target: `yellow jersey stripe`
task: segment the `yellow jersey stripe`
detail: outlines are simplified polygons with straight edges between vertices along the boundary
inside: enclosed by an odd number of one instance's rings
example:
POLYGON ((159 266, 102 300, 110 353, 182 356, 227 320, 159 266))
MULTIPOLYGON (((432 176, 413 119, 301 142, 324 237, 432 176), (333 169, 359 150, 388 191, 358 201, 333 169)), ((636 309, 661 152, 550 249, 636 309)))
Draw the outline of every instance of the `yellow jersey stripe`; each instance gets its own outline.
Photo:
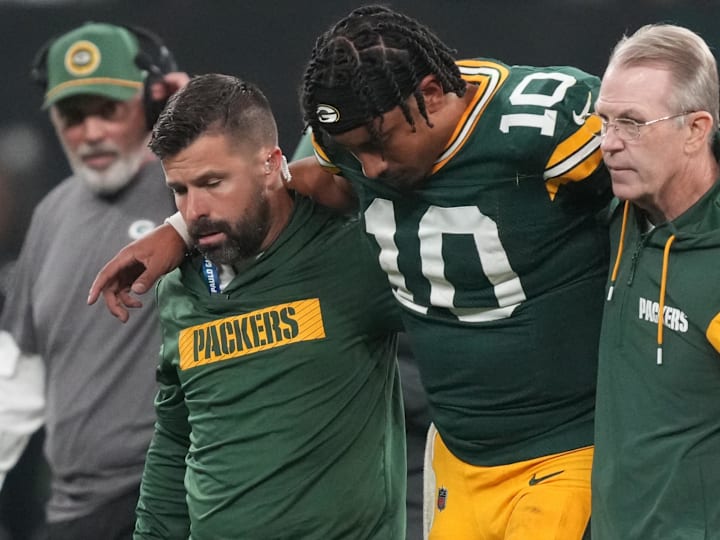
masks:
MULTIPOLYGON (((595 117, 589 117, 579 129, 566 139, 557 145, 546 166, 546 170, 550 170, 568 158, 568 156, 575 154, 580 149, 590 144, 599 147, 601 141, 594 134, 600 131, 600 120, 595 117)), ((546 178, 558 175, 556 174, 546 174, 546 178)))
POLYGON ((469 138, 485 108, 508 77, 510 71, 503 66, 492 62, 473 60, 467 60, 458 62, 463 80, 478 84, 478 90, 463 114, 446 148, 433 166, 432 173, 436 172, 440 169, 462 148, 469 138))
POLYGON ((586 178, 595 171, 602 161, 602 155, 600 149, 600 139, 594 135, 599 129, 600 120, 595 117, 591 117, 572 135, 558 145, 548 161, 543 177, 546 181, 546 189, 553 201, 559 186, 571 181, 580 181, 586 178))
POLYGON ((584 152, 579 154, 573 159, 559 165, 564 166, 574 163, 576 164, 571 168, 566 170, 562 176, 558 176, 546 181, 545 186, 551 200, 553 200, 560 185, 573 181, 577 182, 583 180, 589 176, 595 171, 602 161, 602 155, 599 146, 589 153, 586 151, 592 148, 583 148, 584 152))
POLYGON ((315 156, 318 161, 323 168, 332 174, 340 174, 340 169, 333 164, 325 152, 317 142, 314 133, 311 133, 311 140, 315 156))
POLYGON ((714 349, 720 353, 720 313, 718 313, 711 321, 706 331, 706 336, 711 345, 715 348, 714 349))

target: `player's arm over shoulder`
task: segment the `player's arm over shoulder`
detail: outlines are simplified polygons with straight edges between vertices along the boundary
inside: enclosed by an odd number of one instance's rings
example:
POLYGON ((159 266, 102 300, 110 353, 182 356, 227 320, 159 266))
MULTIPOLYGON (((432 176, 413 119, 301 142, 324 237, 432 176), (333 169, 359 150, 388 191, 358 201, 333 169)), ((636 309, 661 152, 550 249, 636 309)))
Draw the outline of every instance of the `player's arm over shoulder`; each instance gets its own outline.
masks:
POLYGON ((330 159, 317 140, 315 134, 308 128, 304 133, 293 154, 290 169, 292 177, 288 183, 288 187, 311 198, 322 205, 344 211, 354 210, 357 206, 357 197, 349 182, 340 176, 340 171, 330 159))
POLYGON ((357 199, 354 191, 348 181, 321 165, 314 156, 294 161, 290 164, 290 170, 292 177, 288 187, 313 199, 320 204, 343 211, 348 211, 357 207, 357 199))

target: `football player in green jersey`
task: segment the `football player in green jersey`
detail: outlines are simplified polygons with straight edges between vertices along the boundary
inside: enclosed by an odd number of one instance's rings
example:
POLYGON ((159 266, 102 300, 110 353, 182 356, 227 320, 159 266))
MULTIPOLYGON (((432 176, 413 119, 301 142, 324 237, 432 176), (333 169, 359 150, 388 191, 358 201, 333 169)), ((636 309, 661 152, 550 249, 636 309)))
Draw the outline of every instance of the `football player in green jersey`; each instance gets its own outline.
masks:
POLYGON ((655 538, 720 539, 720 399, 720 264, 720 169, 712 145, 717 134, 720 97, 716 60, 706 43, 695 32, 673 25, 648 25, 620 41, 612 53, 595 108, 602 121, 601 146, 616 196, 625 201, 614 210, 610 236, 614 263, 606 301, 600 344, 596 416, 596 453, 593 468, 593 538, 640 540, 655 538))
MULTIPOLYGON (((608 173, 602 165, 599 142, 587 120, 600 80, 575 68, 512 66, 490 59, 455 60, 452 50, 420 22, 385 7, 368 6, 353 11, 318 39, 305 73, 302 100, 305 118, 314 133, 318 163, 310 159, 294 163, 291 187, 333 206, 359 205, 369 240, 403 311, 404 324, 419 365, 435 428, 428 437, 428 478, 426 495, 431 540, 476 538, 513 540, 580 539, 586 531, 590 512, 590 482, 597 347, 608 253, 606 228, 595 218, 611 197, 608 173)), ((126 248, 100 274, 91 291, 91 302, 102 291, 112 312, 125 319, 128 307, 139 305, 128 290, 141 291, 181 259, 184 246, 167 226, 145 241, 126 248)))
MULTIPOLYGON (((598 89, 599 79, 574 68, 511 66, 486 58, 456 61, 447 46, 420 23, 381 6, 356 9, 319 38, 304 76, 302 103, 306 120, 314 134, 316 153, 325 170, 353 184, 368 233, 403 311, 405 326, 416 354, 437 431, 428 440, 435 485, 426 491, 432 514, 431 539, 580 539, 586 531, 590 510, 590 479, 597 344, 607 263, 607 230, 595 217, 610 199, 609 179, 600 159, 599 142, 585 123, 598 89)), ((298 169, 297 190, 305 178, 298 169)))

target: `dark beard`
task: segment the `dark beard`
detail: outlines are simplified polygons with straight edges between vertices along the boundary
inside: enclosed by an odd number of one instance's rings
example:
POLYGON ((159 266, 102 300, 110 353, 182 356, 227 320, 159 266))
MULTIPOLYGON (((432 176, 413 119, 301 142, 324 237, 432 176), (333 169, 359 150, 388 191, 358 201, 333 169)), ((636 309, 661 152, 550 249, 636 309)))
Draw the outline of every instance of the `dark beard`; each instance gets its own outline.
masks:
POLYGON ((224 232, 227 238, 222 244, 215 246, 197 246, 198 251, 215 264, 236 265, 255 257, 261 252, 261 248, 270 227, 270 216, 269 206, 265 197, 260 197, 250 213, 244 216, 232 225, 228 221, 212 220, 203 217, 189 225, 189 232, 192 238, 196 240, 202 235, 215 232, 224 232))

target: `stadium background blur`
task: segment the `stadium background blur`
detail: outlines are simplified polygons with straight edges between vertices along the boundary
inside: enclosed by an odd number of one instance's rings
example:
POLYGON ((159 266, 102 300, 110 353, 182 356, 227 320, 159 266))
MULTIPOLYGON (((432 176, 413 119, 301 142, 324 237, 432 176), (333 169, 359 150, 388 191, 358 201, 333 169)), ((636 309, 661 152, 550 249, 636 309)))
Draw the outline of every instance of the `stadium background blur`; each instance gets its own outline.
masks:
MULTIPOLYGON (((29 75, 35 54, 49 38, 87 20, 143 26, 159 34, 184 70, 192 74, 216 71, 233 74, 258 84, 271 101, 279 126, 280 144, 291 155, 302 130, 298 94, 301 76, 316 37, 332 23, 353 8, 368 2, 341 0, 306 2, 296 0, 236 1, 225 0, 0 0, 0 71, 3 75, 0 104, 0 293, 8 274, 8 264, 17 256, 35 204, 70 172, 45 112, 40 109, 42 90, 32 83, 29 75)), ((459 58, 481 56, 495 58, 511 64, 552 65, 573 65, 601 76, 612 47, 622 34, 649 22, 671 22, 689 27, 703 36, 720 59, 720 0, 439 0, 399 0, 384 2, 426 23, 447 43, 457 49, 459 58)), ((15 482, 11 496, 6 488, 0 497, 0 526, 7 525, 17 540, 22 540, 38 516, 33 501, 42 494, 41 473, 33 456, 39 445, 38 440, 9 482, 15 482)))

